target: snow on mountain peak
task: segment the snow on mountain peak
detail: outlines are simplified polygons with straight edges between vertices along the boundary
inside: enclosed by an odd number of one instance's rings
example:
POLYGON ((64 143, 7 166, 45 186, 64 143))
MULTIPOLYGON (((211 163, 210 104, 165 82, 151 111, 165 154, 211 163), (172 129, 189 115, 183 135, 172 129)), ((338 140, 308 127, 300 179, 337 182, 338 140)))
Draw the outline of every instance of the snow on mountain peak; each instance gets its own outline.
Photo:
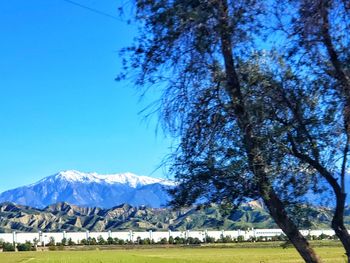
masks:
POLYGON ((55 179, 64 180, 72 182, 89 183, 94 183, 117 184, 125 184, 131 187, 135 188, 141 186, 153 184, 157 183, 170 186, 174 185, 172 181, 162 179, 154 178, 146 176, 139 176, 128 172, 119 174, 110 174, 102 175, 95 173, 84 173, 79 171, 73 170, 66 170, 68 171, 63 171, 56 174, 46 179, 55 179))
POLYGON ((96 173, 88 173, 72 170, 63 171, 47 177, 33 184, 20 187, 0 193, 0 202, 6 202, 8 201, 24 205, 42 208, 58 202, 67 202, 72 204, 84 206, 109 208, 123 203, 127 203, 134 206, 146 205, 152 207, 160 207, 166 204, 170 197, 166 190, 175 185, 172 181, 144 176, 138 176, 132 173, 110 174, 101 175, 96 173))
POLYGON ((57 179, 63 179, 69 181, 91 181, 93 178, 93 174, 88 174, 73 170, 68 170, 66 171, 62 171, 58 173, 55 175, 53 176, 57 179))

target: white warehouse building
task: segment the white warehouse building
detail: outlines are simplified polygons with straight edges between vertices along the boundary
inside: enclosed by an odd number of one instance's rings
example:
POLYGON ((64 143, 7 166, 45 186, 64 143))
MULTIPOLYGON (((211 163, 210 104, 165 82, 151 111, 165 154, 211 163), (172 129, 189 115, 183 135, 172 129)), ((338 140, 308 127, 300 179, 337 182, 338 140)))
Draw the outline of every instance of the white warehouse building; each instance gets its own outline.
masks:
MULTIPOLYGON (((101 237, 106 240, 109 238, 116 238, 133 242, 139 238, 144 239, 148 238, 157 242, 164 238, 166 239, 179 237, 182 238, 197 238, 201 241, 205 241, 206 237, 210 237, 216 240, 227 236, 235 239, 241 236, 244 240, 248 240, 252 238, 257 238, 261 237, 268 238, 279 236, 284 232, 279 229, 252 229, 250 230, 231 230, 213 231, 209 230, 197 231, 192 231, 188 230, 184 231, 145 231, 141 232, 135 231, 126 231, 114 232, 110 231, 106 232, 88 232, 90 231, 82 232, 48 232, 28 233, 22 232, 4 233, 0 233, 0 241, 12 243, 24 243, 28 241, 32 242, 37 241, 39 246, 44 245, 50 242, 50 240, 54 240, 54 242, 61 242, 63 238, 70 239, 76 243, 80 243, 83 239, 87 240, 93 238, 97 239, 101 237)), ((301 230, 302 235, 307 236, 319 236, 322 234, 332 236, 336 234, 333 230, 301 230)))

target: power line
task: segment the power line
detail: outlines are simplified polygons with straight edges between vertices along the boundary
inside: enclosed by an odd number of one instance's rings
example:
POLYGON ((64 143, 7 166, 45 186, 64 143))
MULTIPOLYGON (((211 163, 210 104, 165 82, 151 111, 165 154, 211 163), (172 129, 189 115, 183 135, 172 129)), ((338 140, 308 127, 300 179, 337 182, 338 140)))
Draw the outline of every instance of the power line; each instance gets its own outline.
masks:
POLYGON ((104 12, 90 7, 76 2, 75 1, 67 0, 62 0, 64 1, 71 4, 84 9, 95 13, 118 21, 121 21, 121 19, 115 16, 104 12))

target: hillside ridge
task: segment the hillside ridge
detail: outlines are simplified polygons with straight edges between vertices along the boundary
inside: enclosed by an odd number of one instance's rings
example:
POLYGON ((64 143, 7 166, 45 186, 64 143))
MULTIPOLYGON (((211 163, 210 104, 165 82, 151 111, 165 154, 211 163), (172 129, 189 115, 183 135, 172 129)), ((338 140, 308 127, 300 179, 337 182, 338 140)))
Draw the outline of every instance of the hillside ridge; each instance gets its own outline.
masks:
MULTIPOLYGON (((10 232, 14 231, 27 232, 32 232, 43 231, 47 232, 64 231, 100 231, 141 230, 152 230, 156 231, 165 230, 185 230, 189 229, 194 230, 204 229, 213 230, 227 230, 253 228, 275 228, 277 227, 265 209, 254 203, 250 203, 244 204, 229 213, 223 213, 219 206, 215 205, 200 209, 197 207, 191 207, 175 210, 168 208, 153 208, 142 206, 137 207, 126 204, 121 204, 108 209, 96 207, 85 207, 73 205, 66 202, 62 202, 50 205, 44 208, 34 208, 29 206, 17 205, 10 202, 0 203, 0 232, 10 232)), ((330 228, 330 223, 332 216, 332 211, 325 208, 308 208, 310 213, 310 225, 303 226, 311 229, 330 228)), ((350 226, 350 208, 347 207, 345 221, 350 226)))

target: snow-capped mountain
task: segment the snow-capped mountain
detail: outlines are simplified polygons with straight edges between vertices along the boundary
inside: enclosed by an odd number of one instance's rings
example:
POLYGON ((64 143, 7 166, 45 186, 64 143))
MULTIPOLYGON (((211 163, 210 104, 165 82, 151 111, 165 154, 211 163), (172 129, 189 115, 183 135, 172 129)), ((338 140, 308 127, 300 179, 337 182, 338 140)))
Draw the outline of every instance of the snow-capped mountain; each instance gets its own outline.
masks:
POLYGON ((166 180, 144 176, 139 176, 129 173, 101 175, 96 173, 87 173, 71 170, 61 172, 45 178, 36 183, 29 185, 6 191, 0 194, 0 202, 13 202, 18 204, 41 208, 57 202, 66 202, 77 205, 84 206, 93 206, 109 208, 122 203, 127 203, 134 206, 138 206, 143 205, 151 207, 160 207, 166 204, 169 199, 166 189, 173 186, 173 182, 166 180))

